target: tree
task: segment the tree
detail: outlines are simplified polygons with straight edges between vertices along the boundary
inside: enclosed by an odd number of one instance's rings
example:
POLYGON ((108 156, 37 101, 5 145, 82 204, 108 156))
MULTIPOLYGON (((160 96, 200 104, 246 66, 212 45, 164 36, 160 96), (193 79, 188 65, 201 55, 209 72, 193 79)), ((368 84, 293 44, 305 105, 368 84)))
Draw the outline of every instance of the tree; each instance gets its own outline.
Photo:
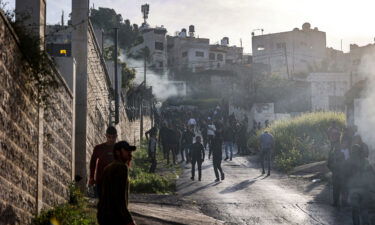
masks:
MULTIPOLYGON (((143 42, 143 38, 140 34, 138 25, 136 24, 132 25, 129 19, 123 20, 122 14, 117 14, 114 9, 100 7, 99 9, 91 9, 91 14, 90 18, 93 25, 101 29, 105 32, 107 39, 113 40, 114 32, 113 28, 119 28, 118 33, 118 38, 119 48, 126 50, 133 46, 143 42)), ((127 89, 131 84, 135 77, 136 73, 134 69, 127 67, 127 63, 119 61, 119 65, 121 65, 122 84, 122 88, 127 89)), ((113 60, 114 45, 104 48, 104 58, 107 60, 113 60)), ((121 51, 118 51, 119 56, 121 51)))
POLYGON ((126 50, 133 46, 134 44, 139 42, 140 33, 139 32, 139 28, 137 24, 132 25, 129 19, 123 20, 122 14, 117 14, 114 9, 106 8, 99 7, 99 9, 91 9, 91 14, 90 18, 93 25, 104 30, 105 34, 109 37, 113 37, 113 28, 119 28, 118 39, 119 43, 119 47, 126 50))

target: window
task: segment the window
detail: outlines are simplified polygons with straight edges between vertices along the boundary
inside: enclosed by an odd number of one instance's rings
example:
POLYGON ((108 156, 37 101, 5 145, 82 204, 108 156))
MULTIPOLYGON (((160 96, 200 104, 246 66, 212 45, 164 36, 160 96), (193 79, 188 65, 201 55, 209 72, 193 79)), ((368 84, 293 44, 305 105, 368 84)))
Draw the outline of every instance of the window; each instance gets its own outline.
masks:
POLYGON ((223 55, 222 54, 218 54, 217 57, 218 62, 219 61, 223 61, 223 55))
POLYGON ((257 47, 257 51, 261 51, 265 50, 265 47, 262 45, 258 45, 257 47))
POLYGON ((164 46, 162 42, 155 42, 155 48, 156 50, 160 50, 163 51, 164 50, 164 46))
POLYGON ((209 53, 209 60, 215 60, 215 54, 213 53, 209 53))
POLYGON ((182 57, 187 57, 188 53, 189 52, 182 52, 182 57))
POLYGON ((196 51, 195 54, 196 57, 204 57, 204 52, 198 51, 196 51))

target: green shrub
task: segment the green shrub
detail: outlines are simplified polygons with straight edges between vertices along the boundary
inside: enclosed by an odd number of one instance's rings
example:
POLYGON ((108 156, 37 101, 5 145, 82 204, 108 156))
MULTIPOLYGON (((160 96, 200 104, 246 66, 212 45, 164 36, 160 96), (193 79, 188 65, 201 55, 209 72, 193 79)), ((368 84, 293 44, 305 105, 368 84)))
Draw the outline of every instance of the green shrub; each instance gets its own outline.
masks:
POLYGON ((169 193, 174 191, 175 189, 175 183, 173 179, 173 177, 165 177, 157 174, 153 174, 145 172, 138 172, 135 178, 136 179, 131 179, 130 183, 132 192, 139 193, 169 193))
POLYGON ((164 162, 162 154, 159 149, 157 152, 157 168, 159 168, 159 173, 148 173, 151 164, 148 158, 147 148, 146 142, 143 142, 136 152, 134 152, 132 166, 129 173, 130 179, 130 189, 132 193, 173 193, 176 189, 175 185, 176 175, 179 173, 180 169, 178 165, 174 166, 167 166, 164 162))
MULTIPOLYGON (((327 158, 329 151, 329 143, 327 135, 327 131, 333 121, 336 121, 340 127, 344 127, 346 123, 345 115, 343 113, 329 112, 316 112, 312 113, 308 113, 288 120, 282 120, 274 122, 267 130, 274 136, 275 140, 275 152, 274 150, 275 163, 277 167, 284 171, 288 171, 296 166, 312 162, 324 160, 327 158)), ((259 143, 259 136, 265 129, 258 131, 257 136, 250 137, 248 141, 249 146, 254 149, 258 149, 259 143)))
POLYGON ((70 196, 69 201, 70 202, 58 205, 52 209, 42 211, 41 213, 32 220, 32 225, 96 225, 96 218, 91 216, 87 211, 87 201, 84 197, 82 193, 73 185, 71 185, 70 190, 70 196))

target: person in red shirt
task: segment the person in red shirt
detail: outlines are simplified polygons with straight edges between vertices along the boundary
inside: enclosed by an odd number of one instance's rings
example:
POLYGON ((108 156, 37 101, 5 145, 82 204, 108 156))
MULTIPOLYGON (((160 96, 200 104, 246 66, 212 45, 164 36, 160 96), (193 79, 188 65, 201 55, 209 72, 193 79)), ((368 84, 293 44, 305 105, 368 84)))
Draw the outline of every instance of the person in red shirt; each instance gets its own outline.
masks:
POLYGON ((109 126, 106 131, 106 137, 107 141, 104 143, 95 146, 90 161, 90 170, 89 185, 95 185, 96 187, 96 195, 99 196, 101 189, 101 184, 103 172, 105 167, 111 163, 114 159, 113 154, 113 148, 117 138, 117 131, 115 127, 111 126, 109 126))

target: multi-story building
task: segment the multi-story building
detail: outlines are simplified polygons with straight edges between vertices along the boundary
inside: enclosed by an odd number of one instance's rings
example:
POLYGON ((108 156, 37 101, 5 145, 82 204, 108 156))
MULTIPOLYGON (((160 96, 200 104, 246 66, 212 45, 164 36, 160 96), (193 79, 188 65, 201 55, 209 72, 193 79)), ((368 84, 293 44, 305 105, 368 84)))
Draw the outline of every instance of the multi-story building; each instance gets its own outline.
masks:
POLYGON ((188 70, 193 72, 197 72, 207 70, 209 67, 209 51, 210 53, 209 39, 205 38, 196 38, 194 35, 194 26, 189 26, 189 35, 187 35, 186 30, 187 29, 183 29, 178 35, 174 36, 167 36, 168 48, 168 66, 173 69, 180 70, 188 70))
POLYGON ((163 26, 159 27, 152 28, 147 24, 143 24, 140 29, 143 39, 143 43, 140 44, 130 49, 129 51, 130 55, 141 56, 143 50, 146 46, 149 51, 149 60, 148 58, 149 67, 159 70, 165 69, 167 65, 167 41, 166 36, 167 30, 163 26))
POLYGON ((195 37, 195 29, 192 24, 189 28, 189 36, 187 33, 186 28, 174 36, 168 36, 167 40, 168 44, 168 63, 169 67, 179 70, 187 70, 193 72, 199 72, 223 67, 226 64, 238 64, 242 63, 243 47, 229 46, 229 38, 225 37, 221 40, 221 44, 210 45, 210 39, 195 37))
POLYGON ((325 32, 319 31, 318 28, 311 29, 311 25, 308 23, 304 23, 301 30, 296 27, 293 31, 254 36, 254 33, 252 38, 253 60, 254 63, 261 63, 270 65, 271 69, 271 73, 279 75, 286 78, 301 74, 307 74, 310 72, 318 70, 321 66, 323 61, 326 56, 326 36, 325 32))
POLYGON ((365 46, 359 46, 355 44, 351 44, 350 47, 349 57, 350 63, 349 62, 350 67, 350 71, 352 78, 352 82, 353 84, 358 82, 367 78, 373 74, 373 61, 375 54, 375 44, 369 44, 365 46))
POLYGON ((73 28, 72 26, 61 25, 57 24, 59 25, 50 25, 46 26, 46 47, 48 52, 53 56, 66 57, 70 57, 71 55, 71 44, 73 28))

